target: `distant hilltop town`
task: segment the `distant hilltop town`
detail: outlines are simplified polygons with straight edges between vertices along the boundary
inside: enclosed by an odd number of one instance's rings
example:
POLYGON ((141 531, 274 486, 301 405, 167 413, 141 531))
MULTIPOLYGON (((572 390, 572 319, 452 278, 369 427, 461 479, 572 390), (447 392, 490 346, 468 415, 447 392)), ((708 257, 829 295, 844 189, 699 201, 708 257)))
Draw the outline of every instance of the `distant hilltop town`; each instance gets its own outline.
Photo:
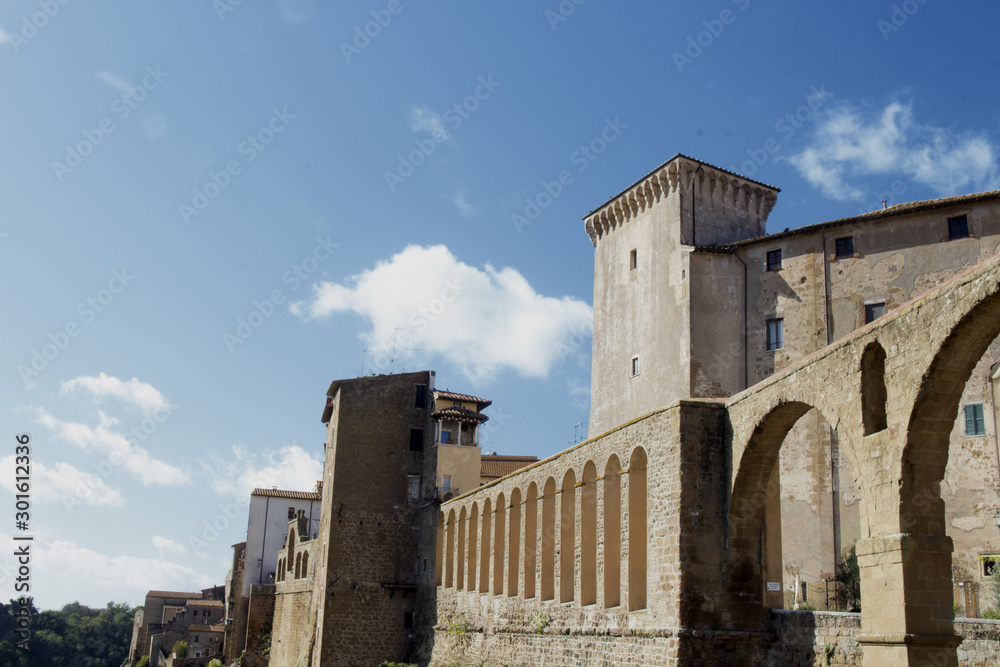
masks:
POLYGON ((584 229, 595 248, 591 438, 545 459, 482 452, 479 438, 491 401, 436 388, 434 371, 338 379, 327 390, 321 420, 327 426, 323 475, 312 491, 256 489, 251 496, 246 541, 233 546, 233 562, 225 586, 194 593, 150 591, 136 617, 128 666, 195 667, 216 659, 231 667, 427 665, 989 665, 1000 651, 1000 602, 1000 462, 996 404, 1000 380, 1000 191, 903 204, 768 235, 764 228, 779 189, 678 154, 584 217, 584 229))

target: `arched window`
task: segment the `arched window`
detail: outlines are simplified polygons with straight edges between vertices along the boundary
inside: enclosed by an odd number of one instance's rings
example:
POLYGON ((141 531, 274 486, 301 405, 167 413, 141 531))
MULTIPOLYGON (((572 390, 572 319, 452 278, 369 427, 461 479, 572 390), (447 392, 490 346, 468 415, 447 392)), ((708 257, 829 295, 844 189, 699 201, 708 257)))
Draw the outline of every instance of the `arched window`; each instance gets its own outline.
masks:
POLYGON ((513 597, 519 594, 520 538, 521 494, 519 489, 514 489, 511 494, 511 501, 509 521, 508 578, 507 595, 513 597))
POLYGON ((309 556, 308 552, 302 552, 302 567, 301 574, 302 578, 308 578, 308 564, 309 556))
POLYGON ((588 461, 584 468, 581 492, 581 605, 590 605, 596 603, 597 580, 597 484, 596 466, 592 461, 588 461))
POLYGON ((537 542, 537 486, 533 481, 528 489, 525 507, 525 534, 524 557, 524 598, 530 599, 535 597, 537 542))
POLYGON ((542 547, 541 570, 541 600, 554 600, 555 550, 556 526, 555 522, 556 502, 556 484, 554 479, 550 477, 544 484, 542 504, 542 547))
POLYGON ((604 604, 606 608, 616 607, 620 605, 621 553, 621 465, 617 456, 612 455, 606 466, 604 476, 604 604))
POLYGON ((450 510, 446 527, 446 555, 445 588, 451 588, 454 584, 454 562, 455 540, 455 515, 454 510, 450 510))
POLYGON ((647 608, 647 588, 647 495, 646 472, 647 459, 645 451, 640 446, 632 454, 629 465, 629 596, 629 611, 647 608))
POLYGON ((503 593, 504 562, 505 548, 504 531, 505 533, 505 498, 502 492, 497 499, 495 513, 494 547, 493 551, 494 563, 494 578, 492 591, 494 595, 499 595, 503 593))
POLYGON ((569 470, 564 477, 561 496, 560 563, 560 602, 574 601, 575 551, 575 475, 573 470, 569 470))
POLYGON ((866 347, 861 360, 861 384, 862 412, 864 431, 865 436, 887 429, 887 392, 885 380, 885 368, 886 354, 884 349, 878 341, 874 341, 866 347))
POLYGON ((466 510, 463 506, 460 513, 458 526, 457 543, 458 541, 456 588, 460 590, 464 589, 465 578, 466 540, 466 510))
POLYGON ((476 588, 477 560, 477 553, 479 546, 479 533, 478 506, 475 502, 472 507, 470 515, 469 536, 468 559, 468 578, 466 590, 475 592, 476 588))
POLYGON ((301 578, 301 553, 296 554, 294 570, 294 579, 297 580, 301 578))
POLYGON ((491 528, 491 501, 487 498, 484 502, 481 521, 482 525, 481 552, 480 553, 480 569, 479 592, 484 593, 489 593, 489 571, 491 544, 490 534, 491 528))

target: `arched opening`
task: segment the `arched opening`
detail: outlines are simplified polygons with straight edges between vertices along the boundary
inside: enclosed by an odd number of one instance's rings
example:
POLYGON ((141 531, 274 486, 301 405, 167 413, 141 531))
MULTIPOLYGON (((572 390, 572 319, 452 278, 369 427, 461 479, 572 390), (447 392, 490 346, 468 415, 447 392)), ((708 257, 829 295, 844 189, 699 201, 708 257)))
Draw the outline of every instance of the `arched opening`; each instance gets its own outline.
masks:
POLYGON ((480 558, 480 570, 479 591, 482 593, 489 593, 489 572, 491 545, 491 500, 488 498, 484 500, 482 517, 481 521, 482 525, 482 532, 480 558))
POLYGON ((621 581, 621 466, 618 457, 612 454, 606 465, 604 476, 604 605, 608 608, 620 606, 621 581))
POLYGON ((444 543, 444 513, 439 513, 437 532, 435 562, 435 585, 441 586, 443 582, 444 543))
POLYGON ((301 553, 297 554, 295 559, 294 574, 294 579, 297 580, 301 578, 301 553))
POLYGON ((573 470, 569 470, 564 477, 561 491, 560 570, 560 602, 569 602, 574 600, 575 556, 575 475, 573 470))
POLYGON ((449 512, 446 528, 446 564, 445 587, 450 588, 454 586, 454 580, 453 576, 454 572, 455 533, 456 522, 454 509, 449 512))
POLYGON ((581 576, 581 605, 587 605, 596 604, 597 598, 597 481, 596 466, 592 461, 588 461, 584 468, 581 492, 581 556, 580 560, 581 576))
POLYGON ((511 500, 509 520, 508 579, 507 595, 513 597, 519 594, 520 539, 521 494, 519 489, 514 489, 511 493, 511 500))
POLYGON ((458 523, 457 538, 457 558, 456 563, 457 567, 456 584, 456 588, 460 590, 464 589, 465 578, 466 546, 466 510, 463 506, 461 510, 458 523))
POLYGON ((477 560, 477 552, 479 544, 479 535, 478 504, 474 503, 470 513, 468 567, 468 575, 467 590, 475 592, 476 588, 477 560))
POLYGON ((524 598, 530 599, 535 597, 537 546, 537 486, 533 481, 528 489, 525 507, 525 534, 524 557, 524 598))
POLYGON ((869 435, 887 429, 887 414, 886 410, 887 392, 885 381, 885 368, 886 352, 878 341, 874 341, 866 347, 861 360, 861 392, 864 435, 869 435))
POLYGON ((505 518, 506 510, 504 493, 500 493, 497 499, 496 503, 494 527, 494 542, 493 557, 494 561, 493 582, 493 587, 492 591, 494 595, 501 595, 503 591, 505 545, 505 518))
POLYGON ((302 552, 302 569, 301 573, 303 578, 308 578, 308 570, 309 552, 302 552))
POLYGON ((284 574, 285 570, 284 559, 279 559, 278 563, 276 579, 279 582, 284 581, 284 574))
POLYGON ((556 527, 555 521, 556 505, 556 484, 554 478, 550 477, 544 485, 542 503, 542 546, 541 569, 541 600, 553 600, 555 596, 554 587, 556 553, 555 549, 556 527))
POLYGON ((286 561, 288 570, 291 571, 294 562, 295 546, 297 539, 295 527, 291 527, 289 531, 287 539, 287 548, 286 561))
POLYGON ((629 578, 628 590, 629 610, 632 611, 647 608, 647 480, 646 476, 647 458, 644 448, 638 447, 632 453, 629 465, 629 578))

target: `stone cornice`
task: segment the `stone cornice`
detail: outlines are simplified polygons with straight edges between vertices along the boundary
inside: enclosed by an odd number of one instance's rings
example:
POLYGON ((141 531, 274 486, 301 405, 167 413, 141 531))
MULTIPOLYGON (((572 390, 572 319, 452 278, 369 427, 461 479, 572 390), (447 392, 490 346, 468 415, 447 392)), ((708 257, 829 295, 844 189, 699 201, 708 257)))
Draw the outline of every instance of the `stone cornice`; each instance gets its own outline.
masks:
POLYGON ((584 218, 585 228, 594 246, 606 234, 631 220, 654 204, 678 194, 690 194, 693 186, 698 201, 728 216, 748 217, 750 223, 763 225, 776 201, 778 189, 681 155, 678 155, 584 218))

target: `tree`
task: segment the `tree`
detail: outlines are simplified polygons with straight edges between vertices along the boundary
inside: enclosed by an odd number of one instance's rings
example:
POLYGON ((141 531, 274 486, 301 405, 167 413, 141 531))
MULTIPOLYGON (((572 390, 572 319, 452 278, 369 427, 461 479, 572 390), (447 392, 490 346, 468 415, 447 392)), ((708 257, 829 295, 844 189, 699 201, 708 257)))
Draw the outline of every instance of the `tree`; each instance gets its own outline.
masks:
POLYGON ((209 662, 207 667, 224 667, 222 661, 218 659, 213 659, 209 662))
POLYGON ((839 585, 837 594, 839 606, 851 612, 861 612, 860 571, 856 551, 856 545, 852 545, 848 557, 837 568, 836 580, 839 585))
POLYGON ((176 658, 187 658, 187 653, 188 645, 185 640, 177 640, 174 644, 172 648, 171 653, 176 654, 176 658))
POLYGON ((148 656, 143 656, 137 661, 136 667, 149 667, 150 661, 148 656))

